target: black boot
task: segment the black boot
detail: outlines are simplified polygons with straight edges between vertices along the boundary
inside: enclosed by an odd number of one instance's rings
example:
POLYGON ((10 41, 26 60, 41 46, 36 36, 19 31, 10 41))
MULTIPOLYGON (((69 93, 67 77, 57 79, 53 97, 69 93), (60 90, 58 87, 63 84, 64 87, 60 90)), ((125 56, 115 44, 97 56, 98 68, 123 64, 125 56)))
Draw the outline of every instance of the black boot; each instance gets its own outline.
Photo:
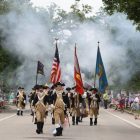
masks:
POLYGON ((73 115, 72 120, 72 125, 75 125, 75 117, 73 115))
POLYGON ((33 116, 34 114, 34 113, 31 109, 31 114, 29 115, 33 116))
POLYGON ((97 118, 95 118, 94 123, 94 125, 97 125, 97 118))
POLYGON ((20 111, 18 109, 17 113, 18 117, 20 114, 19 113, 20 111))
POLYGON ((40 128, 40 132, 42 135, 43 131, 44 122, 41 122, 40 128))
POLYGON ((52 118, 52 124, 55 124, 55 120, 56 119, 52 118))
POLYGON ((37 120, 35 116, 35 120, 34 124, 37 124, 37 120))
POLYGON ((36 133, 39 134, 41 133, 41 122, 37 122, 37 126, 36 133))
POLYGON ((23 116, 23 111, 21 111, 21 116, 23 116))
POLYGON ((79 117, 76 117, 76 125, 78 125, 79 119, 79 117))
POLYGON ((59 127, 57 128, 56 129, 56 134, 53 135, 55 136, 61 136, 62 134, 62 129, 63 128, 59 127))
POLYGON ((60 131, 61 129, 60 133, 60 136, 62 136, 63 127, 59 127, 61 128, 60 131))
POLYGON ((93 124, 93 118, 90 118, 90 126, 94 125, 93 124))

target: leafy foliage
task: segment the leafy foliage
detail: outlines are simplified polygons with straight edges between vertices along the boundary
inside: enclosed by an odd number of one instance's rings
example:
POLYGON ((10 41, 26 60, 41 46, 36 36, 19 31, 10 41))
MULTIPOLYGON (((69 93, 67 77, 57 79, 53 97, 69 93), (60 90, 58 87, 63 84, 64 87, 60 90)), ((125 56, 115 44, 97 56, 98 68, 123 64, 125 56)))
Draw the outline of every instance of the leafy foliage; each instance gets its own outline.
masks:
POLYGON ((1 47, 0 48, 0 73, 4 72, 5 70, 14 71, 17 67, 18 65, 19 67, 20 63, 17 58, 17 56, 12 54, 5 49, 1 47))
POLYGON ((82 21, 86 20, 86 15, 92 12, 92 7, 90 5, 86 4, 84 4, 86 5, 82 4, 82 8, 80 10, 80 3, 79 5, 80 0, 79 0, 75 2, 76 3, 71 6, 72 12, 74 14, 79 17, 80 21, 82 21))
POLYGON ((111 15, 115 12, 120 12, 126 14, 128 18, 129 19, 134 21, 134 24, 136 24, 138 30, 140 30, 140 15, 139 17, 140 13, 140 0, 103 0, 103 1, 105 8, 104 8, 107 13, 111 15))

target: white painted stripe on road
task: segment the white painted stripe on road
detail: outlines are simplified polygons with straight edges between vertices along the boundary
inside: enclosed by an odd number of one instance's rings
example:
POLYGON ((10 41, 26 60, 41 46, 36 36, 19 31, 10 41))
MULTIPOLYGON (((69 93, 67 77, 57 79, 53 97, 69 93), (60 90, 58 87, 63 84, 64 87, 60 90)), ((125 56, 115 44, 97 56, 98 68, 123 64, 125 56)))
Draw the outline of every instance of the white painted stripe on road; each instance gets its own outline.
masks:
POLYGON ((136 124, 125 119, 113 114, 113 113, 108 112, 110 111, 103 110, 106 112, 109 114, 110 114, 115 117, 118 118, 123 121, 135 127, 140 129, 140 126, 136 124))
POLYGON ((15 114, 1 119, 0 118, 0 122, 6 120, 15 116, 17 115, 15 114))

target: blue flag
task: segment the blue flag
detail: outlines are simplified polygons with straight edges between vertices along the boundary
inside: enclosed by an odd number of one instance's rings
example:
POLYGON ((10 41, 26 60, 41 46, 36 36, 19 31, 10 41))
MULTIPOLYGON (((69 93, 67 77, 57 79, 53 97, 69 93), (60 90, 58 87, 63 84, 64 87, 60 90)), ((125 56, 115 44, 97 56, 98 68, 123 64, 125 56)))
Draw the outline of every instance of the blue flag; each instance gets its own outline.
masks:
POLYGON ((95 76, 98 75, 99 77, 99 91, 100 93, 104 93, 107 87, 108 87, 108 83, 105 71, 102 59, 99 47, 98 46, 97 56, 96 65, 96 69, 95 76))

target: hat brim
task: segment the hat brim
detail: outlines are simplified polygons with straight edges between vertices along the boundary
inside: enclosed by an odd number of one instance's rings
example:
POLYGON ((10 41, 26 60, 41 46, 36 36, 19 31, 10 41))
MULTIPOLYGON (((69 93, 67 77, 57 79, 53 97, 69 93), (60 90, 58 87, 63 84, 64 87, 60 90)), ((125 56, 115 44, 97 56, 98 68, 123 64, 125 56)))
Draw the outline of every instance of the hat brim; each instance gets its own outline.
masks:
POLYGON ((75 89, 77 87, 75 86, 70 89, 75 89))
POLYGON ((70 91, 72 89, 69 87, 65 89, 68 91, 70 91))
POLYGON ((88 91, 94 91, 98 92, 98 89, 96 88, 92 88, 88 91))
POLYGON ((54 84, 54 87, 61 86, 65 86, 65 84, 63 83, 57 82, 59 83, 54 84))
POLYGON ((43 88, 43 86, 41 85, 35 85, 34 88, 36 90, 43 88))
POLYGON ((43 89, 48 89, 50 87, 48 86, 43 86, 43 89))
POLYGON ((22 87, 18 87, 18 90, 22 89, 22 87))

